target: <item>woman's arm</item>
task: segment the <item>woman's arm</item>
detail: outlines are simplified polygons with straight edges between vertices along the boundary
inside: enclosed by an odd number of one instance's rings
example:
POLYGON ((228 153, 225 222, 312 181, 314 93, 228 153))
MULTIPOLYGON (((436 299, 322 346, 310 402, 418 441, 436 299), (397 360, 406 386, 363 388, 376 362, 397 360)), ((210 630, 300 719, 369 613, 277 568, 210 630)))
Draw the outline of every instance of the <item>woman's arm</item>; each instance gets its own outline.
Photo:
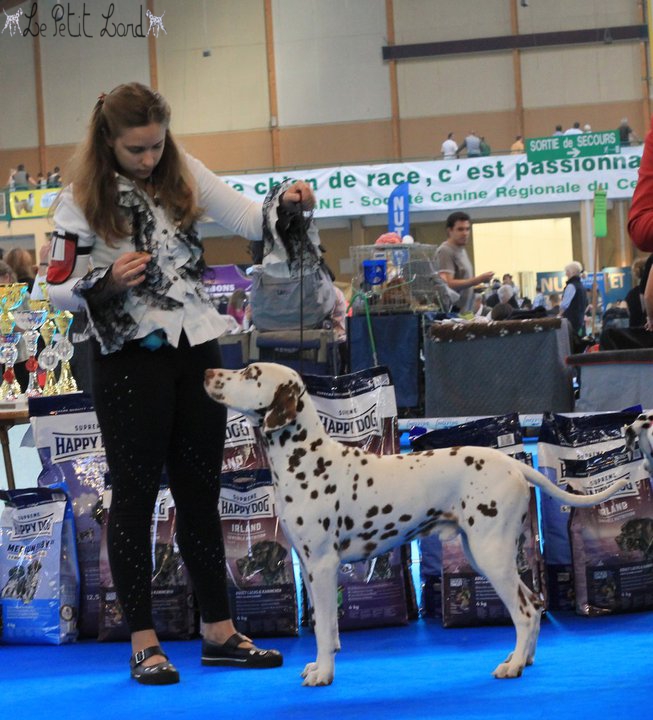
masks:
MULTIPOLYGON (((198 184, 198 203, 210 218, 226 229, 251 240, 262 240, 262 204, 249 199, 226 183, 195 158, 187 154, 186 161, 198 184)), ((289 212, 314 209, 315 199, 312 190, 308 184, 297 180, 282 194, 280 204, 289 212)))

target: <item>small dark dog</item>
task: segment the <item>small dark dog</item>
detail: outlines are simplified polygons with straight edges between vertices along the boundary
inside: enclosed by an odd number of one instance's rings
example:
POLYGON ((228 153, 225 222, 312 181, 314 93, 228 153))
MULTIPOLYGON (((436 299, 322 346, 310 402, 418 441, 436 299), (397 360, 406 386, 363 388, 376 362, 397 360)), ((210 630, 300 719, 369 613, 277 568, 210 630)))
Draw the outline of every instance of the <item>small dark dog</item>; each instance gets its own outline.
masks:
POLYGON ((237 560, 237 568, 243 579, 247 581, 260 574, 266 585, 283 583, 289 581, 286 571, 285 562, 287 551, 283 546, 274 541, 263 540, 256 543, 252 546, 250 554, 237 560))
POLYGON ((614 539, 621 550, 629 552, 636 551, 642 551, 644 559, 648 561, 653 559, 653 519, 649 518, 630 519, 622 525, 620 534, 614 539))

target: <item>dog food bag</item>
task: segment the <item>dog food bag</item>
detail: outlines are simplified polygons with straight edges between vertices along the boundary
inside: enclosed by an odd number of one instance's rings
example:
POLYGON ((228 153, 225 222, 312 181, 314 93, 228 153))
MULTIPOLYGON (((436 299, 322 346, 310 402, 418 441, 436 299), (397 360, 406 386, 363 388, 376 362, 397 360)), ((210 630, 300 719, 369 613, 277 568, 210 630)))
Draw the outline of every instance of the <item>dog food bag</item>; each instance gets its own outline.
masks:
POLYGON ((597 615, 653 608, 653 498, 650 479, 644 468, 641 453, 617 449, 603 452, 586 459, 562 461, 562 474, 573 489, 584 494, 593 494, 606 488, 618 479, 628 478, 630 483, 610 499, 592 508, 571 508, 569 527, 573 568, 576 612, 583 615, 597 615))
MULTIPOLYGON (((555 484, 566 486, 568 481, 563 475, 563 464, 565 460, 586 459, 608 450, 624 447, 623 427, 636 419, 638 412, 601 413, 574 417, 546 412, 543 417, 538 442, 538 469, 555 484)), ((571 507, 555 498, 540 492, 540 504, 544 553, 550 609, 571 610, 575 609, 573 568, 568 530, 571 507)))
MULTIPOLYGON (((510 622, 510 616, 489 582, 472 568, 466 557, 460 535, 441 543, 436 534, 420 539, 422 590, 422 614, 427 617, 441 618, 445 628, 510 622)), ((489 447, 498 449, 531 466, 531 457, 523 450, 521 426, 517 412, 502 416, 483 418, 436 430, 411 438, 412 450, 419 451, 467 445, 489 447)), ((546 597, 539 541, 540 541, 535 492, 532 488, 529 514, 525 519, 517 554, 518 570, 523 581, 538 594, 546 597)))
MULTIPOLYGON (((159 491, 151 525, 152 591, 152 608, 154 623, 158 636, 162 639, 189 639, 196 633, 197 625, 191 582, 185 565, 181 557, 176 541, 175 505, 169 488, 163 486, 159 491)), ((110 479, 103 494, 103 516, 100 561, 100 603, 98 641, 127 640, 130 635, 114 586, 108 559, 107 531, 111 502, 110 479)))
POLYGON ((277 635, 298 635, 298 611, 297 592, 292 562, 291 547, 282 530, 275 510, 274 493, 270 471, 266 469, 222 473, 221 480, 220 513, 226 554, 228 583, 232 615, 239 631, 256 636, 277 635))
POLYGON ((103 443, 92 402, 88 395, 76 394, 34 398, 29 401, 30 422, 34 441, 43 467, 37 481, 39 486, 49 487, 63 482, 71 500, 74 513, 81 588, 78 627, 80 637, 97 637, 99 613, 99 565, 102 511, 102 495, 107 467, 103 443))
MULTIPOLYGON (((381 366, 338 377, 306 375, 304 381, 326 431, 333 438, 350 446, 356 446, 377 454, 393 454, 399 452, 399 443, 396 400, 388 371, 381 366)), ((415 594, 410 571, 410 546, 406 545, 366 561, 342 564, 338 577, 338 607, 339 629, 344 630, 406 624, 408 620, 417 616, 415 594)), ((304 619, 308 618, 309 610, 305 607, 304 619)))
POLYGON ((387 369, 379 367, 362 370, 352 374, 335 376, 307 375, 303 376, 307 391, 311 395, 319 416, 328 435, 342 443, 360 448, 381 455, 398 453, 400 448, 395 393, 387 369))
POLYGON ((223 473, 234 472, 244 470, 254 470, 267 468, 267 460, 259 438, 249 420, 241 413, 229 408, 228 410, 222 470, 223 473))
POLYGON ((72 509, 65 493, 59 489, 33 488, 34 489, 0 491, 0 498, 5 504, 0 519, 0 580, 1 638, 3 643, 28 644, 61 644, 73 641, 77 638, 76 620, 78 615, 79 577, 75 544, 72 509))

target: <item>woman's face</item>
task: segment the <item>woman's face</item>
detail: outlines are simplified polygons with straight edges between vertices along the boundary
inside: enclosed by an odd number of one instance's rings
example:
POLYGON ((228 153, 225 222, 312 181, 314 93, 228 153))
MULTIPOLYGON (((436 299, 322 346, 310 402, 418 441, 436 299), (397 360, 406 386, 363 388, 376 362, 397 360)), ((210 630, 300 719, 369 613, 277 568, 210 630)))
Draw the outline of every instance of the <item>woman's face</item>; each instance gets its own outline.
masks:
POLYGON ((146 126, 127 128, 116 138, 107 142, 112 147, 116 160, 124 175, 135 180, 145 180, 149 178, 160 160, 164 149, 166 132, 166 126, 159 123, 152 123, 146 126))

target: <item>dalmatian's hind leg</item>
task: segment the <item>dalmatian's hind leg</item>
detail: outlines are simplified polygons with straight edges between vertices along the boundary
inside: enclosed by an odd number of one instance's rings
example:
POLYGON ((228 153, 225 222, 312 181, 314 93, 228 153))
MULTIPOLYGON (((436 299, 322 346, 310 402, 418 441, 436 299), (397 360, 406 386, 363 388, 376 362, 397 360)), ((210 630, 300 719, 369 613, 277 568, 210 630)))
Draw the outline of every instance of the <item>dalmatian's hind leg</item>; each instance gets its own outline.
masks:
POLYGON ((512 554, 517 543, 507 545, 493 543, 491 537, 476 536, 466 538, 466 550, 471 554, 470 561, 489 581, 507 608, 516 630, 516 645, 505 661, 499 664, 492 673, 499 679, 520 677, 525 666, 533 664, 539 631, 542 606, 539 600, 529 588, 522 582, 517 569, 516 559, 512 554))

